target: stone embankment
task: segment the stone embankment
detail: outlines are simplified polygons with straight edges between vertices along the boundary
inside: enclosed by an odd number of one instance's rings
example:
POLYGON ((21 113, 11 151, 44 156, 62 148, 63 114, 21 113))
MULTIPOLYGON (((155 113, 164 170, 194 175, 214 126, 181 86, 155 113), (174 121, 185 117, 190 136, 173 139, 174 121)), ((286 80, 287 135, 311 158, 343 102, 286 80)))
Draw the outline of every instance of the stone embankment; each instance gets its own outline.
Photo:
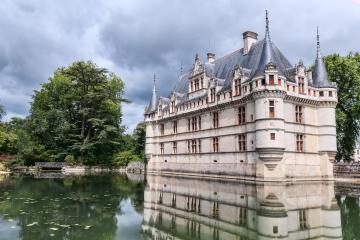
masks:
POLYGON ((360 162, 357 162, 353 163, 335 163, 334 166, 334 174, 336 177, 340 177, 344 176, 349 177, 360 178, 360 162))

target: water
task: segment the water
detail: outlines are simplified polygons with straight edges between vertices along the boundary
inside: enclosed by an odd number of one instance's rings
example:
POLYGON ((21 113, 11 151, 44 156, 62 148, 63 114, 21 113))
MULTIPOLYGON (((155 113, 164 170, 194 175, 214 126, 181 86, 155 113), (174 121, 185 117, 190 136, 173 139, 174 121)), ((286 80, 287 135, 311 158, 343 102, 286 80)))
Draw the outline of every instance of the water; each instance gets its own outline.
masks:
POLYGON ((13 176, 0 176, 0 239, 27 239, 31 240, 44 239, 105 239, 202 239, 206 240, 275 239, 360 239, 360 205, 359 196, 353 191, 356 186, 336 186, 332 183, 315 183, 284 185, 280 184, 248 184, 237 182, 201 180, 170 177, 148 176, 146 184, 141 180, 141 176, 131 175, 65 176, 56 174, 33 177, 23 175, 13 176))

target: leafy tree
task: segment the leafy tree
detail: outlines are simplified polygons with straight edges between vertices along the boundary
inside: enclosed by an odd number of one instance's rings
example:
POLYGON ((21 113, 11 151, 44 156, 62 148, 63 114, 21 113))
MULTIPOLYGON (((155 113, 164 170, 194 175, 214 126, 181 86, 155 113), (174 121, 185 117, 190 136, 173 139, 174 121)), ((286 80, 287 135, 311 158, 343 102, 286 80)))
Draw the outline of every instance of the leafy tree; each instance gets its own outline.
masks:
POLYGON ((0 104, 0 122, 6 113, 4 106, 0 104))
POLYGON ((325 58, 325 60, 330 80, 337 83, 338 91, 338 103, 336 111, 337 135, 337 141, 338 149, 337 160, 341 160, 350 161, 353 156, 355 144, 360 128, 359 120, 360 118, 360 54, 350 54, 346 56, 341 56, 337 54, 330 55, 325 58))
POLYGON ((37 143, 44 147, 54 161, 63 161, 66 155, 71 155, 87 164, 100 163, 108 161, 114 153, 119 151, 123 129, 121 126, 121 103, 129 101, 123 98, 124 88, 124 83, 119 77, 103 68, 100 68, 92 62, 79 61, 74 63, 68 67, 57 69, 53 76, 49 78, 49 82, 42 84, 42 88, 34 94, 31 107, 30 116, 31 134, 37 143))
POLYGON ((145 143, 146 131, 144 122, 140 122, 136 127, 133 133, 133 135, 135 146, 134 153, 136 154, 143 159, 144 159, 145 149, 145 143))

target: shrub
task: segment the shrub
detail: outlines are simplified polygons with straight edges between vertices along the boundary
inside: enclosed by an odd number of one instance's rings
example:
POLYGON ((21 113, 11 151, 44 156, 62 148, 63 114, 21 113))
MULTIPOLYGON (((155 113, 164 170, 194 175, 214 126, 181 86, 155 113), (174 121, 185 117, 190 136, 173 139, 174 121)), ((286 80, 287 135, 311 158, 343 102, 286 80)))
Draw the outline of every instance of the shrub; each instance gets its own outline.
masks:
POLYGON ((67 155, 64 160, 66 164, 73 166, 78 164, 78 162, 73 155, 67 155))
POLYGON ((114 155, 112 159, 112 164, 116 166, 127 166, 129 162, 136 161, 141 161, 141 159, 135 154, 131 150, 127 150, 127 151, 120 152, 114 155))

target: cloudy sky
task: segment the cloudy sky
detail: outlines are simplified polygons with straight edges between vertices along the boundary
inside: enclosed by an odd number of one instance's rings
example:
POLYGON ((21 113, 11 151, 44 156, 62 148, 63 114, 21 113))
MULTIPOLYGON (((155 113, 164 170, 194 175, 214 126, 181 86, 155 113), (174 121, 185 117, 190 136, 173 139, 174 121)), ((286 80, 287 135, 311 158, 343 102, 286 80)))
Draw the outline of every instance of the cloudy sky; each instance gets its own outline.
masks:
POLYGON ((265 29, 264 22, 265 9, 268 9, 270 16, 270 33, 273 41, 294 65, 301 58, 306 65, 312 64, 315 54, 316 26, 320 27, 322 55, 333 53, 345 54, 351 51, 360 51, 360 0, 251 0, 195 0, 191 1, 179 0, 52 0, 2 0, 0 6, 0 103, 6 107, 9 119, 14 116, 26 116, 30 107, 31 97, 34 89, 39 89, 40 84, 48 79, 57 67, 66 66, 76 60, 94 60, 100 67, 105 67, 118 74, 126 82, 126 96, 134 103, 124 106, 124 123, 131 131, 137 122, 141 121, 144 108, 150 98, 153 72, 157 75, 159 93, 166 96, 179 76, 181 63, 187 71, 193 62, 196 51, 203 59, 208 51, 214 52, 219 57, 242 47, 242 33, 248 29, 259 33, 259 38, 263 38, 265 29))

